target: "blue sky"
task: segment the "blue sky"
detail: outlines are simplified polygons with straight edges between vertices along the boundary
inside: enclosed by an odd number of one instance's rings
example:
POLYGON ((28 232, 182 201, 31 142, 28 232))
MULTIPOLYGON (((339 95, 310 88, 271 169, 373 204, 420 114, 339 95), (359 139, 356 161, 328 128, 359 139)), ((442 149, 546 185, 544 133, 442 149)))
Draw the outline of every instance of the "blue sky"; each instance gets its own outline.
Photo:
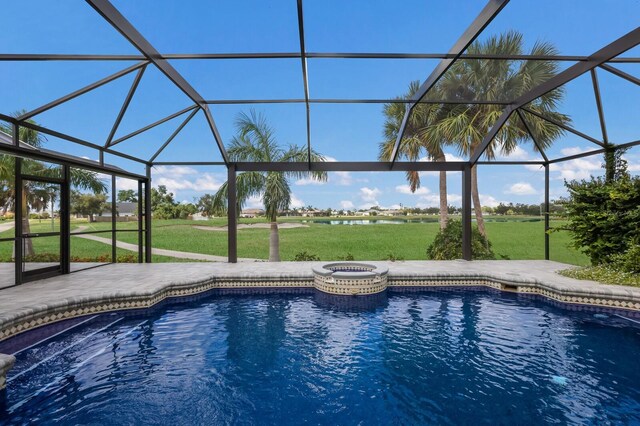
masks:
MULTIPOLYGON (((180 2, 151 0, 117 0, 113 3, 162 53, 296 52, 299 48, 295 0, 229 0, 180 2)), ((306 45, 308 52, 446 52, 484 5, 484 1, 370 0, 308 0, 304 2, 306 45)), ((562 54, 588 55, 638 26, 639 0, 620 0, 613 3, 594 0, 539 0, 535 2, 513 0, 479 39, 514 28, 522 32, 529 47, 538 40, 553 42, 562 54)), ((0 41, 1 53, 138 53, 86 3, 75 1, 27 0, 3 4, 3 36, 0 41)), ((229 61, 171 61, 206 99, 299 98, 304 97, 299 59, 229 61)), ((310 92, 313 98, 386 98, 402 94, 411 80, 425 80, 438 60, 312 59, 308 61, 310 92)), ((306 181, 292 181, 295 205, 356 208, 377 204, 387 206, 437 205, 437 175, 424 173, 421 193, 408 194, 403 173, 331 173, 327 184, 319 185, 306 181)), ((0 112, 7 114, 20 109, 32 109, 129 66, 131 62, 0 62, 2 89, 0 112)), ((328 158, 342 161, 375 160, 384 122, 381 105, 313 105, 311 109, 311 135, 313 147, 328 158)), ((133 79, 132 74, 34 118, 42 125, 98 143, 103 143, 133 79)), ((190 105, 191 101, 154 68, 149 66, 116 136, 121 136, 190 105)), ((503 201, 534 203, 542 201, 543 172, 532 166, 498 166, 480 168, 480 193, 488 206, 503 201)), ((620 143, 640 139, 638 120, 640 88, 604 71, 598 71, 610 141, 620 143)), ((154 184, 166 184, 182 202, 214 190, 227 178, 223 168, 156 167, 153 172, 154 184)), ((204 118, 200 112, 157 160, 162 161, 221 161, 204 118)), ((572 116, 574 128, 598 138, 601 134, 588 74, 567 85, 562 111, 572 116)), ((267 117, 282 144, 306 144, 305 111, 303 104, 253 106, 267 117)), ((182 116, 115 147, 123 152, 149 158, 182 121, 182 116)), ((592 157, 552 167, 552 196, 563 195, 563 180, 600 173, 600 157, 592 157)), ((211 109, 225 143, 234 135, 234 120, 238 113, 250 109, 245 105, 212 105, 211 109)), ((558 157, 598 147, 569 133, 550 148, 549 157, 558 157)), ((48 148, 96 159, 96 151, 49 137, 48 148)), ((457 205, 460 195, 460 174, 449 175, 450 202, 457 205)), ((107 161, 142 174, 142 166, 108 155, 107 161)), ((640 172, 640 148, 636 148, 627 154, 634 172, 640 172)), ((528 145, 511 155, 512 159, 538 159, 528 145)), ((640 65, 620 65, 620 69, 640 77, 640 65)), ((459 152, 449 151, 449 159, 459 158, 459 152)), ((626 55, 640 56, 639 47, 626 55)), ((121 189, 130 184, 123 180, 121 189)))

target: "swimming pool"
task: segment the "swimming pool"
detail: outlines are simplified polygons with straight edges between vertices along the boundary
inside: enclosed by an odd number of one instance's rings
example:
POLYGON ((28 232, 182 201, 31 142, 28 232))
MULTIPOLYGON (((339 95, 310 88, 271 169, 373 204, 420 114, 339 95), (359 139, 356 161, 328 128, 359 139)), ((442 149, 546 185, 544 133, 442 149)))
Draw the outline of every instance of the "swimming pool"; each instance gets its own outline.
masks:
MULTIPOLYGON (((573 312, 534 298, 488 290, 440 290, 382 295, 369 299, 324 297, 320 294, 268 295, 233 295, 213 294, 197 301, 167 304, 145 314, 113 313, 80 319, 72 329, 18 353, 0 413, 0 423, 13 424, 57 421, 67 424, 301 424, 335 424, 436 423, 440 424, 615 423, 640 422, 640 370, 636 359, 640 349, 640 325, 613 313, 573 312)), ((17 343, 6 341, 3 350, 17 343)))

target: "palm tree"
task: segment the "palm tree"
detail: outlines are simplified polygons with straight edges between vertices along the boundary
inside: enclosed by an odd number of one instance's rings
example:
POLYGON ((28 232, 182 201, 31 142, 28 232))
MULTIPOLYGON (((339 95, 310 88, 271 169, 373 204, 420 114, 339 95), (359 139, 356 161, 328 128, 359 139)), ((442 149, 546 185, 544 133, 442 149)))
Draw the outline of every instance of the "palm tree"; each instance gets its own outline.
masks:
MULTIPOLYGON (((453 144, 463 156, 469 158, 481 143, 484 136, 503 112, 503 105, 465 104, 464 101, 511 101, 557 74, 559 67, 557 62, 549 60, 534 60, 524 61, 481 59, 458 59, 437 84, 437 89, 432 92, 427 99, 434 100, 438 98, 456 100, 462 102, 448 108, 447 113, 424 131, 426 138, 443 141, 453 144)), ((507 156, 514 151, 519 144, 529 140, 526 128, 515 113, 502 128, 485 152, 487 159, 494 160, 497 152, 507 156)), ((498 36, 494 36, 483 42, 476 41, 466 50, 467 54, 521 55, 525 52, 522 33, 511 31, 498 36)), ((563 133, 563 129, 536 116, 524 113, 537 143, 532 146, 534 151, 547 148, 563 133)), ((571 118, 555 110, 565 94, 562 87, 543 95, 526 106, 530 109, 561 123, 568 124, 571 118)), ((476 166, 471 169, 472 197, 478 229, 482 235, 486 236, 478 189, 476 166)), ((537 41, 530 50, 529 55, 548 56, 557 55, 558 51, 552 44, 537 41)))
MULTIPOLYGON (((241 172, 236 177, 237 205, 237 213, 241 212, 243 206, 250 197, 261 196, 263 201, 267 217, 271 224, 270 229, 269 261, 275 262, 280 261, 279 246, 279 237, 277 221, 278 212, 288 209, 291 202, 291 189, 287 179, 308 177, 321 181, 326 181, 328 173, 316 171, 312 172, 241 172)), ((265 117, 252 110, 249 114, 240 113, 236 121, 236 126, 238 133, 232 140, 227 149, 229 157, 232 162, 248 161, 253 162, 306 162, 308 158, 306 149, 293 145, 284 150, 277 143, 274 131, 268 124, 265 117)), ((228 182, 225 182, 214 196, 213 204, 216 211, 225 214, 227 209, 228 182)), ((311 161, 316 162, 325 161, 324 157, 312 150, 311 155, 311 161)))
MULTIPOLYGON (((442 140, 433 138, 426 134, 426 129, 446 113, 447 107, 439 104, 419 104, 414 109, 407 123, 404 136, 399 145, 398 158, 415 162, 425 155, 436 162, 446 162, 442 140)), ((386 117, 384 131, 385 141, 379 145, 379 159, 385 161, 391 161, 395 144, 408 104, 402 103, 390 103, 384 105, 384 113, 386 117)), ((448 208, 446 171, 440 171, 439 175, 440 219, 440 228, 444 229, 448 221, 448 208)), ((420 174, 416 171, 407 171, 406 175, 411 191, 415 192, 421 185, 420 174)), ((411 99, 418 90, 420 85, 419 81, 412 81, 409 86, 408 91, 404 96, 396 99, 411 99)))
MULTIPOLYGON (((30 181, 23 181, 22 201, 22 218, 15 218, 15 220, 22 220, 23 233, 30 233, 29 212, 30 207, 36 210, 43 210, 52 205, 56 200, 55 193, 46 183, 30 181)), ((3 203, 2 207, 3 215, 8 211, 15 211, 15 172, 15 157, 8 155, 0 154, 0 186, 3 190, 2 199, 3 203)), ((71 167, 71 184, 80 189, 91 190, 97 193, 102 193, 106 191, 106 186, 95 172, 71 167)), ((37 160, 22 158, 22 173, 47 177, 61 177, 61 169, 58 165, 45 163, 37 160)), ((47 139, 37 131, 21 126, 19 132, 19 140, 36 148, 41 148, 47 139)), ((23 256, 29 256, 34 254, 32 242, 29 238, 25 240, 23 256)), ((0 125, 0 131, 8 135, 12 133, 12 129, 5 125, 0 125)), ((13 114, 17 116, 25 112, 21 111, 13 114)), ((35 124, 32 120, 28 121, 35 124)))

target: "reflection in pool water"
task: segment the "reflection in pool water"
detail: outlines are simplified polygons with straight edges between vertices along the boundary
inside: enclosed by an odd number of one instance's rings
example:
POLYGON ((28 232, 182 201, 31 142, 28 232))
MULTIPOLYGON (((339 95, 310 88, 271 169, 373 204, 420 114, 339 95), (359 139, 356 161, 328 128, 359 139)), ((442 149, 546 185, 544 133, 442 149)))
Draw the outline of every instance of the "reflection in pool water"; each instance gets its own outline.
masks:
POLYGON ((383 295, 365 299, 341 297, 340 302, 319 294, 237 296, 215 294, 200 301, 169 304, 145 316, 104 314, 44 344, 20 353, 0 416, 0 423, 59 422, 66 424, 130 424, 151 423, 174 424, 328 424, 452 424, 631 423, 640 421, 640 373, 635 354, 640 353, 640 328, 632 322, 616 316, 564 310, 539 300, 523 300, 517 295, 486 291, 440 291, 383 295))

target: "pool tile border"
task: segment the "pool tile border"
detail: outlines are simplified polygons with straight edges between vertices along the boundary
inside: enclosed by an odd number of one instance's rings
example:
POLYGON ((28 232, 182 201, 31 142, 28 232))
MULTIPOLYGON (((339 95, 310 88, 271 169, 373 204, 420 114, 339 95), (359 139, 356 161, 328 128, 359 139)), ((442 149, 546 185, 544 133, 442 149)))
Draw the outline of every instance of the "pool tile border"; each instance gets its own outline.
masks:
MULTIPOLYGON (((19 312, 12 316, 0 318, 0 341, 38 327, 72 318, 108 312, 147 309, 167 299, 189 297, 215 289, 246 290, 251 292, 262 289, 310 289, 314 287, 313 275, 287 278, 274 277, 254 278, 226 277, 214 277, 192 282, 171 284, 152 292, 140 292, 105 294, 93 297, 69 298, 40 305, 19 312)), ((626 297, 625 295, 563 290, 539 283, 513 279, 507 280, 493 277, 479 276, 395 276, 390 273, 388 286, 390 290, 403 288, 462 287, 485 287, 527 295, 537 295, 558 302, 640 312, 640 297, 626 297)))

